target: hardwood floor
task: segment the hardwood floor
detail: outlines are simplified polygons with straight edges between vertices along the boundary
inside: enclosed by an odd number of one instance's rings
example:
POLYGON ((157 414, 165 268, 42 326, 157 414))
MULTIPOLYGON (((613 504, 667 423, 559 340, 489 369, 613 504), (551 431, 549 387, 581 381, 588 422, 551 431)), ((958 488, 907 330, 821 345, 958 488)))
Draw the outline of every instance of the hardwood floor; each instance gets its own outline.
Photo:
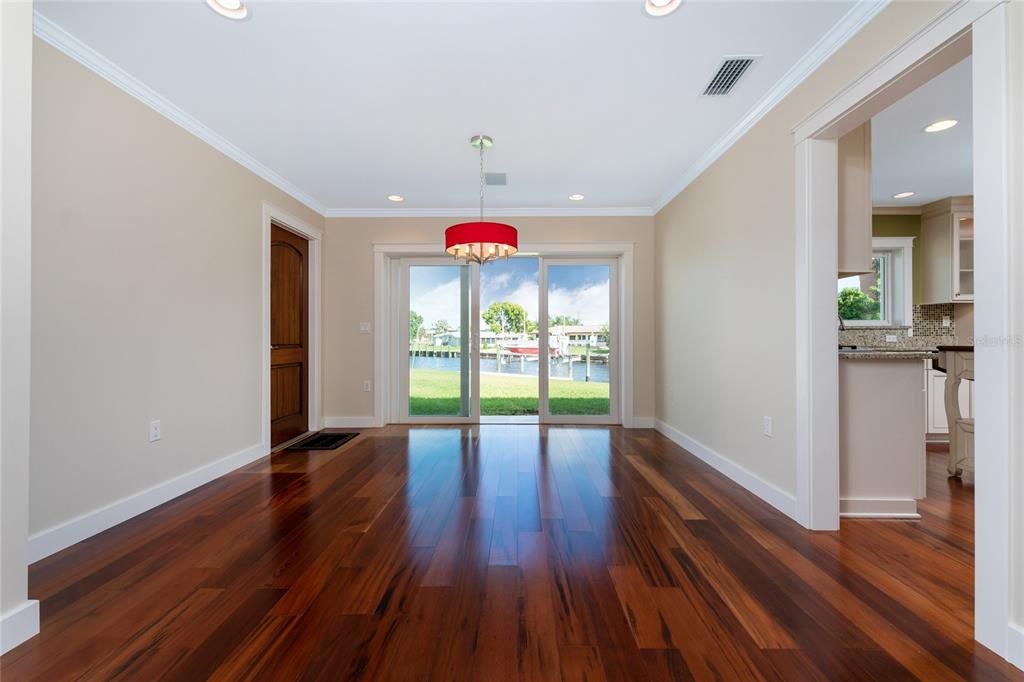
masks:
POLYGON ((945 478, 941 454, 931 462, 922 522, 848 521, 838 533, 808 533, 650 429, 502 426, 372 429, 335 452, 285 452, 263 460, 31 566, 30 595, 41 600, 43 633, 2 657, 2 680, 351 680, 881 680, 1024 679, 972 639, 973 485, 945 478))

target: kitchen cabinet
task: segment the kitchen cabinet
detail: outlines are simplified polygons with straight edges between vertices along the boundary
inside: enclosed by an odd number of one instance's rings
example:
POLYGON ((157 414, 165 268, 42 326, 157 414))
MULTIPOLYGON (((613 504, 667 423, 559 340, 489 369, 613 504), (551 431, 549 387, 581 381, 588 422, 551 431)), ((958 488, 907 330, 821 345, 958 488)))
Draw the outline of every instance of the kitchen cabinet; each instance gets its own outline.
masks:
MULTIPOLYGON (((950 430, 947 422, 944 399, 945 384, 947 375, 943 372, 933 369, 929 360, 926 364, 926 389, 927 393, 926 404, 926 432, 930 435, 948 434, 950 430)), ((973 405, 973 381, 963 381, 959 388, 959 401, 961 414, 966 417, 974 418, 973 405)))
POLYGON ((974 301, 974 234, 973 197, 952 197, 926 205, 922 209, 920 251, 922 299, 923 304, 969 302, 974 301))
POLYGON ((912 353, 888 353, 876 357, 840 357, 838 374, 839 406, 838 414, 840 515, 844 517, 918 519, 917 500, 924 497, 926 480, 925 425, 920 416, 926 409, 922 381, 921 360, 912 353))
POLYGON ((838 275, 842 277, 873 272, 872 259, 872 206, 871 183, 871 123, 868 121, 839 139, 837 151, 838 163, 838 275))

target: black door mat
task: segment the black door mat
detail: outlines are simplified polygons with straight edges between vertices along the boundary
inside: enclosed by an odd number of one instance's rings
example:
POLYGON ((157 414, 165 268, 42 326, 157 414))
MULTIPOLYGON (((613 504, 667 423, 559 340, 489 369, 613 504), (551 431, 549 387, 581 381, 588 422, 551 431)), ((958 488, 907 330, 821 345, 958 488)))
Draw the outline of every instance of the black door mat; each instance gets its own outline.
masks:
POLYGON ((359 435, 358 433, 332 433, 318 432, 288 447, 287 450, 333 450, 359 435))

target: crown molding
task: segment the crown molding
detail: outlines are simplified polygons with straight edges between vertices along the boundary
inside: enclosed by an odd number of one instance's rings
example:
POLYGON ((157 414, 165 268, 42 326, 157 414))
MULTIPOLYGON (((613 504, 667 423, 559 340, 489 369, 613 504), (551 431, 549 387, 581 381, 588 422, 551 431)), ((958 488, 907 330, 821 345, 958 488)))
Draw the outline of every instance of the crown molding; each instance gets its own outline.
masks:
MULTIPOLYGON (((473 217, 479 214, 479 208, 328 208, 309 194, 248 154, 121 68, 36 10, 33 16, 33 31, 36 36, 214 148, 317 213, 325 217, 473 217)), ((494 213, 507 217, 541 216, 550 217, 653 216, 654 212, 650 207, 635 207, 583 208, 516 208, 494 209, 494 213)))
MULTIPOLYGON (((472 217, 478 215, 478 208, 329 208, 288 180, 233 144, 40 13, 34 10, 34 34, 41 39, 279 189, 325 217, 472 217)), ((699 159, 653 206, 575 208, 509 208, 492 210, 494 214, 509 217, 628 217, 655 215, 752 128, 761 118, 887 5, 891 0, 873 0, 859 3, 829 30, 737 124, 699 159)))
POLYGON ((653 209, 655 213, 661 210, 750 130, 774 107, 854 35, 889 4, 890 0, 873 0, 858 3, 849 11, 763 96, 747 114, 692 165, 680 179, 675 183, 655 202, 653 209))
POLYGON ((95 73, 266 181, 323 216, 325 210, 322 204, 310 195, 227 140, 71 34, 35 9, 33 16, 33 31, 36 36, 95 73))
MULTIPOLYGON (((488 218, 543 217, 624 217, 653 216, 655 212, 649 207, 619 207, 569 208, 553 207, 551 208, 492 208, 488 210, 488 218)), ((408 218, 433 217, 449 218, 462 217, 478 217, 480 213, 479 208, 329 208, 324 211, 324 217, 331 218, 408 218)))

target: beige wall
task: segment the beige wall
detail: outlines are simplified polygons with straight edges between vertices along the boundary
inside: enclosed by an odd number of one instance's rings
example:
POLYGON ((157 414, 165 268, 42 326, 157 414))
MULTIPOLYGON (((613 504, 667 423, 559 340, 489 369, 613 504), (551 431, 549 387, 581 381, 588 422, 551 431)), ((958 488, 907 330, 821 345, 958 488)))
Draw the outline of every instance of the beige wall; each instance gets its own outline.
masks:
POLYGON ((323 219, 217 151, 38 39, 34 51, 32 383, 30 530, 37 533, 260 442, 261 284, 262 200, 268 200, 319 227, 323 219), (148 422, 162 420, 162 441, 147 443, 148 422))
POLYGON ((656 317, 657 417, 790 494, 796 494, 795 445, 794 273, 795 255, 795 154, 791 128, 930 20, 945 4, 900 1, 888 7, 780 103, 751 130, 656 216, 656 317), (774 438, 766 438, 761 431, 763 415, 774 417, 774 438))
POLYGON ((0 7, 0 61, 2 89, 0 95, 0 260, 0 391, 0 538, 0 615, 25 603, 27 596, 26 547, 28 522, 29 437, 30 345, 31 147, 32 27, 32 3, 1 2, 0 7))
MULTIPOLYGON (((440 254, 445 226, 466 219, 424 218, 337 218, 327 219, 324 246, 325 287, 323 294, 324 316, 324 415, 328 417, 369 416, 373 414, 373 393, 362 393, 362 381, 373 378, 374 356, 374 336, 358 333, 359 322, 373 322, 375 332, 373 285, 374 243, 437 243, 440 254)), ((508 218, 519 229, 522 242, 583 242, 604 241, 634 242, 634 415, 651 417, 654 411, 653 217, 545 218, 508 218)))

